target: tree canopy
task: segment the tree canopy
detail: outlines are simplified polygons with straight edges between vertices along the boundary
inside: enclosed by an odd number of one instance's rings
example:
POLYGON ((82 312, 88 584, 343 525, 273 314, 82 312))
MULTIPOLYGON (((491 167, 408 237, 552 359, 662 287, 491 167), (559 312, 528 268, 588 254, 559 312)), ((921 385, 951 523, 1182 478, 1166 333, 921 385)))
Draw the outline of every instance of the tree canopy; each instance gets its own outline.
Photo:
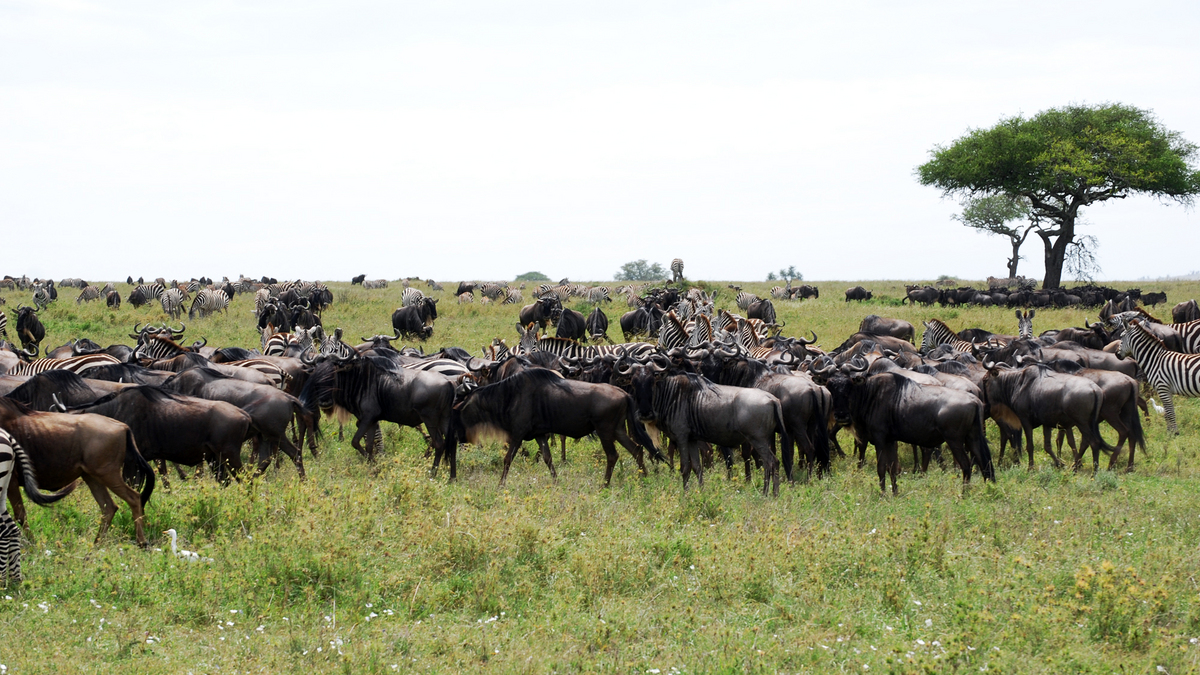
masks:
POLYGON ((1007 237, 1012 245, 1013 255, 1007 262, 1009 279, 1016 278, 1020 258, 1019 249, 1036 225, 1025 223, 1023 227, 1009 225, 1014 220, 1026 221, 1031 214, 1028 200, 1023 197, 1016 197, 1006 194, 997 194, 985 196, 970 197, 963 203, 964 211, 951 217, 967 226, 985 233, 1007 237))
POLYGON ((660 280, 667 277, 667 273, 661 264, 657 263, 649 264, 645 258, 623 264, 614 276, 614 280, 621 281, 635 281, 660 280))
POLYGON ((1118 103, 1093 106, 1070 106, 1043 111, 1029 118, 1018 116, 1006 119, 989 129, 975 129, 950 145, 933 148, 930 161, 916 168, 919 182, 939 188, 948 196, 984 197, 998 195, 1027 198, 1036 232, 1046 245, 1046 288, 1058 287, 1067 250, 1075 238, 1076 217, 1083 206, 1133 194, 1151 195, 1189 205, 1200 190, 1200 172, 1193 166, 1198 147, 1162 126, 1151 112, 1118 103))
POLYGON ((532 271, 519 275, 515 279, 515 281, 540 281, 549 280, 549 277, 542 273, 537 271, 532 271))

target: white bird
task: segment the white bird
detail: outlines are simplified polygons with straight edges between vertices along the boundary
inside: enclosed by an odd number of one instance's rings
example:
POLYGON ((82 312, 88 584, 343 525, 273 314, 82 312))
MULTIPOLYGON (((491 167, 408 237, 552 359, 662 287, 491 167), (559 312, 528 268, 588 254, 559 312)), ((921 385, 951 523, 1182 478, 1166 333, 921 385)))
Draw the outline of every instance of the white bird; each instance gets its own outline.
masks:
POLYGON ((175 529, 171 528, 162 533, 169 535, 171 539, 171 550, 172 554, 179 558, 192 562, 213 562, 212 558, 203 557, 195 552, 177 548, 177 533, 175 529))

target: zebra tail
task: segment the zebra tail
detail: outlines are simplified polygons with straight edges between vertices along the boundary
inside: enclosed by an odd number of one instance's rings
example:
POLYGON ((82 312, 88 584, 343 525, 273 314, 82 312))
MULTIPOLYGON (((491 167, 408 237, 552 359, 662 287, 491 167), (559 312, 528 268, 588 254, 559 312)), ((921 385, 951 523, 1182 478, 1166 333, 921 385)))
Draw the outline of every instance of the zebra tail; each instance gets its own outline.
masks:
MULTIPOLYGON (((17 463, 20 469, 26 494, 34 503, 45 506, 60 500, 70 494, 78 486, 79 480, 72 481, 69 485, 56 492, 50 493, 41 492, 37 482, 35 471, 32 463, 24 448, 14 440, 12 446, 17 463)), ((1 500, 4 495, 0 495, 1 500)))
POLYGON ((634 436, 634 440, 640 445, 649 449, 651 457, 654 461, 665 462, 666 458, 654 444, 642 422, 635 417, 636 405, 631 396, 626 395, 627 405, 627 423, 634 436))
POLYGON ((138 449, 131 430, 126 429, 126 450, 123 471, 125 480, 141 487, 141 500, 143 507, 147 504, 154 490, 156 477, 154 470, 144 458, 138 449))

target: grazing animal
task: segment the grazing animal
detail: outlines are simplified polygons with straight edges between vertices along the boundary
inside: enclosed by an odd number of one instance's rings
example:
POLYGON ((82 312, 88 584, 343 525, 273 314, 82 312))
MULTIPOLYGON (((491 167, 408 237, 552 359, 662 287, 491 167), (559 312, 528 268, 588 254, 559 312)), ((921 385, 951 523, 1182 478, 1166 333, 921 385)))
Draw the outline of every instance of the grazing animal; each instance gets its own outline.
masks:
POLYGON ((872 300, 872 292, 860 286, 856 286, 846 290, 845 295, 846 303, 852 300, 859 301, 872 300))
POLYGON ((32 348, 36 352, 45 335, 45 329, 37 315, 38 309, 21 305, 17 309, 16 331, 23 348, 27 350, 32 348))
POLYGON ((679 258, 676 258, 671 261, 670 269, 672 273, 672 283, 678 283, 684 279, 683 271, 684 269, 684 264, 683 260, 679 258))
MULTIPOLYGON (((96 542, 106 533, 117 510, 109 493, 114 493, 128 504, 131 510, 139 545, 146 546, 143 524, 143 508, 150 498, 155 484, 154 471, 139 452, 130 428, 124 424, 99 415, 73 415, 37 412, 13 400, 0 397, 0 427, 6 430, 28 451, 40 488, 56 490, 72 484, 82 477, 103 513, 96 542), (127 479, 142 483, 141 495, 126 483, 127 479)), ((26 522, 24 506, 19 491, 10 484, 8 492, 15 519, 24 526, 26 522)))
POLYGON ((595 342, 601 340, 612 342, 607 335, 609 322, 608 318, 598 304, 585 320, 587 336, 589 340, 595 342))
POLYGON ((1117 355, 1121 358, 1133 357, 1147 381, 1157 394, 1164 409, 1169 433, 1177 434, 1178 430, 1172 396, 1178 394, 1189 397, 1200 397, 1200 354, 1183 354, 1171 351, 1143 325, 1143 321, 1121 317, 1114 317, 1120 322, 1124 329, 1117 355))
POLYGON ((860 324, 859 333, 880 336, 890 336, 913 343, 915 336, 915 328, 910 322, 898 319, 885 318, 872 314, 864 318, 860 324))
POLYGON ((1172 309, 1172 314, 1173 322, 1177 324, 1200 320, 1200 306, 1194 298, 1178 304, 1172 309))
POLYGON ((395 334, 399 337, 415 337, 423 342, 433 334, 433 320, 437 318, 436 305, 437 300, 430 298, 424 298, 419 304, 407 307, 401 307, 394 311, 391 318, 395 334))
POLYGON ((556 337, 572 340, 579 340, 586 337, 586 323, 585 318, 581 313, 569 308, 564 308, 557 324, 556 337))
POLYGON ((9 578, 15 581, 21 581, 20 556, 20 533, 11 516, 7 511, 6 496, 11 488, 15 488, 17 484, 12 482, 13 476, 19 476, 26 493, 32 501, 40 505, 48 505, 61 499, 74 490, 77 483, 73 482, 59 492, 47 494, 40 491, 32 462, 22 446, 4 429, 0 429, 0 582, 6 583, 9 578))

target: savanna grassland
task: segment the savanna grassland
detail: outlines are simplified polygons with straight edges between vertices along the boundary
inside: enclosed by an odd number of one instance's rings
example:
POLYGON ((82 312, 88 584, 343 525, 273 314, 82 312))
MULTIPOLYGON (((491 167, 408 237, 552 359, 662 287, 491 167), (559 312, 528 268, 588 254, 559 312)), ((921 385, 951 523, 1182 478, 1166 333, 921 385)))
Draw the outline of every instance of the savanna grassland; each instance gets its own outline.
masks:
MULTIPOLYGON (((146 514, 151 550, 137 549, 127 508, 120 511, 110 536, 93 545, 100 512, 86 489, 49 508, 31 507, 23 585, 0 590, 0 670, 11 673, 454 672, 1021 672, 1195 672, 1200 669, 1200 455, 1200 404, 1178 400, 1180 436, 1168 437, 1160 415, 1147 420, 1148 451, 1131 474, 1057 471, 1039 450, 1033 472, 1006 456, 994 484, 973 483, 965 495, 954 472, 903 473, 898 497, 881 496, 873 467, 836 459, 831 477, 784 486, 778 498, 764 498, 742 480, 713 469, 703 489, 681 491, 678 478, 660 464, 644 479, 624 454, 610 489, 601 489, 602 463, 596 441, 571 442, 555 483, 544 466, 519 455, 505 489, 499 489, 499 447, 462 448, 458 483, 428 477, 423 441, 415 430, 385 426, 386 455, 370 466, 327 423, 318 458, 305 456, 310 479, 301 483, 290 463, 224 488, 207 476, 156 490, 146 514), (173 526, 185 547, 215 559, 211 564, 183 562, 161 551, 173 526)), ((870 313, 1013 333, 1012 310, 901 307, 902 282, 867 282, 877 300, 863 304, 842 302, 847 282, 823 282, 821 300, 776 304, 787 335, 815 329, 822 347, 834 348, 870 313)), ((124 340, 135 322, 163 319, 157 308, 108 310, 99 303, 76 307, 72 289, 63 289, 59 302, 41 314, 50 348, 84 335, 104 344, 124 340)), ((495 335, 515 340, 516 307, 457 304, 444 292, 431 348, 460 345, 475 353, 495 335)), ((331 283, 336 298, 323 323, 345 328, 348 341, 389 330, 401 285, 377 292, 331 283)), ((237 297, 228 315, 188 323, 187 340, 208 336, 210 345, 258 346, 248 295, 237 297)), ((1038 310, 1035 331, 1081 324, 1086 311, 1038 310)), ((1198 283, 1142 284, 1167 290, 1171 304, 1200 294, 1198 283)), ((732 293, 721 282, 717 306, 732 306, 732 293)), ((29 294, 4 292, 10 311, 29 294)), ((625 308, 615 303, 608 312, 613 322, 625 308)), ((769 284, 743 284, 762 296, 769 284)))

